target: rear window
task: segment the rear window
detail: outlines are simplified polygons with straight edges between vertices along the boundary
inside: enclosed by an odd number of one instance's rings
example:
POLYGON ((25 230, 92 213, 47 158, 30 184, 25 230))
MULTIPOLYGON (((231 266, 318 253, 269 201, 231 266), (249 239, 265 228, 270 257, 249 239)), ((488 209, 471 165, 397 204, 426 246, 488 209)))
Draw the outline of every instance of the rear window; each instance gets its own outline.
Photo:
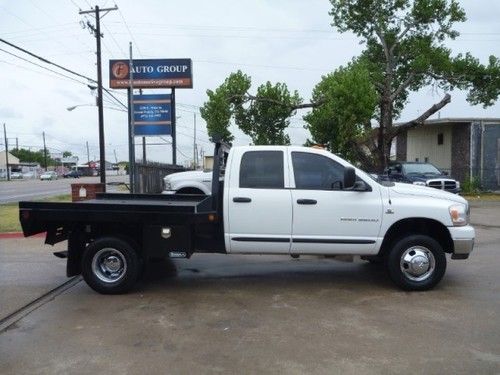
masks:
POLYGON ((283 151, 249 151, 244 153, 241 160, 239 182, 240 188, 266 188, 275 189, 284 188, 284 172, 283 151))

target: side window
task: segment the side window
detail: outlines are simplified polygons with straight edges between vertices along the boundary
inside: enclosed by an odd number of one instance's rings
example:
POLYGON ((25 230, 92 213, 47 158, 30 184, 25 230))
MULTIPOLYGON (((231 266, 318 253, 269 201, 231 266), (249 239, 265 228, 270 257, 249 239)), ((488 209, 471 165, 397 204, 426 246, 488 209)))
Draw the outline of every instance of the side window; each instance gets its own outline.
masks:
POLYGON ((283 151, 249 151, 244 153, 241 160, 239 182, 240 188, 268 188, 273 189, 284 188, 284 172, 283 151))
POLYGON ((301 152, 292 152, 292 161, 295 179, 295 184, 297 189, 324 190, 331 190, 336 188, 340 188, 343 180, 344 172, 344 167, 340 164, 331 159, 321 155, 301 152))

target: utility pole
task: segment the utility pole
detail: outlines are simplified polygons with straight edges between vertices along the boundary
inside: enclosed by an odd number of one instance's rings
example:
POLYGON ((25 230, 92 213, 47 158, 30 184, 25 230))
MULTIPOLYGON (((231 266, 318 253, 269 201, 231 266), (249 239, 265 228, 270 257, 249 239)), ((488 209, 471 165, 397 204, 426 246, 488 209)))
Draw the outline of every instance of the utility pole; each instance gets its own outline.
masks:
POLYGON ((16 136, 16 149, 19 150, 18 136, 17 138, 16 136))
POLYGON ((87 26, 93 31, 96 38, 97 56, 97 70, 98 92, 97 102, 98 104, 99 139, 100 163, 100 181, 104 186, 104 192, 106 189, 106 180, 105 151, 104 128, 103 100, 101 54, 101 38, 102 36, 100 26, 101 12, 106 12, 101 16, 103 17, 111 11, 118 10, 117 6, 110 8, 106 8, 100 9, 97 5, 93 9, 86 11, 80 11, 79 14, 94 14, 96 22, 95 28, 87 21, 87 26))
POLYGON ((4 122, 3 126, 4 134, 5 150, 6 164, 7 180, 10 181, 10 176, 9 163, 8 154, 9 156, 8 145, 8 139, 6 135, 6 126, 4 122))
POLYGON ((132 42, 129 42, 129 52, 130 56, 129 61, 129 86, 128 91, 129 109, 128 113, 129 121, 128 133, 129 137, 129 178, 130 192, 133 193, 135 192, 135 141, 134 128, 135 124, 134 119, 134 113, 133 90, 133 65, 132 46, 132 42))
POLYGON ((87 161, 88 165, 90 161, 89 152, 89 145, 87 140, 86 142, 87 157, 87 161))
POLYGON ((146 137, 143 136, 142 139, 142 151, 143 155, 142 160, 143 160, 143 164, 146 164, 146 137))
POLYGON ((42 133, 43 138, 44 154, 44 159, 45 171, 47 171, 48 164, 47 163, 47 151, 45 139, 45 132, 42 133))
POLYGON ((175 165, 177 164, 176 155, 176 112, 175 108, 176 104, 175 97, 175 88, 174 86, 171 90, 171 103, 172 107, 171 111, 172 115, 172 121, 171 119, 172 128, 171 132, 172 140, 172 164, 175 165))
POLYGON ((196 170, 197 168, 197 154, 196 135, 196 113, 193 113, 194 121, 194 133, 193 152, 193 169, 196 170))

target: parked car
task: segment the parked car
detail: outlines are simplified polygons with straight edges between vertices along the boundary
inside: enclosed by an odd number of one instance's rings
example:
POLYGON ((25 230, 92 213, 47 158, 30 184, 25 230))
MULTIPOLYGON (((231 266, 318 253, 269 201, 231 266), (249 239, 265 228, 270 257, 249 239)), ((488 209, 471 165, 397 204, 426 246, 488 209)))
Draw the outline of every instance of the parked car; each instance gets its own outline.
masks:
POLYGON ((81 175, 82 177, 82 173, 78 171, 74 170, 68 172, 63 175, 63 178, 80 178, 81 175))
POLYGON ((164 177, 163 182, 164 187, 163 194, 199 194, 210 195, 211 191, 212 171, 189 171, 187 172, 180 172, 171 174, 164 177))
POLYGON ((11 172, 10 174, 10 178, 13 179, 23 179, 23 174, 20 172, 11 172))
POLYGON ((432 164, 431 163, 411 162, 397 162, 391 162, 382 176, 378 178, 383 181, 391 181, 396 182, 409 183, 414 185, 425 186, 447 191, 453 193, 460 193, 460 182, 452 178, 432 164))
POLYGON ((29 172, 27 172, 23 173, 23 178, 26 179, 31 179, 35 178, 35 172, 31 171, 29 172))
POLYGON ((58 177, 57 173, 53 171, 46 171, 48 172, 44 172, 40 177, 40 180, 56 180, 58 177))

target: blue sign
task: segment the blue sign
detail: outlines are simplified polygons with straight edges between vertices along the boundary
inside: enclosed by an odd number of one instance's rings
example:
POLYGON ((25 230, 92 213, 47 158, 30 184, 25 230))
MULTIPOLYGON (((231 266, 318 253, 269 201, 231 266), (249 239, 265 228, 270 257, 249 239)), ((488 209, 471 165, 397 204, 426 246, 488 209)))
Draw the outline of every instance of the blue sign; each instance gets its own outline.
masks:
MULTIPOLYGON (((193 88, 192 71, 192 59, 135 59, 132 64, 133 84, 133 88, 193 88)), ((109 60, 110 74, 110 88, 130 88, 130 61, 125 59, 123 60, 109 60)))
POLYGON ((134 134, 139 136, 171 135, 172 131, 171 116, 171 94, 159 94, 157 95, 133 95, 134 109, 134 134))

